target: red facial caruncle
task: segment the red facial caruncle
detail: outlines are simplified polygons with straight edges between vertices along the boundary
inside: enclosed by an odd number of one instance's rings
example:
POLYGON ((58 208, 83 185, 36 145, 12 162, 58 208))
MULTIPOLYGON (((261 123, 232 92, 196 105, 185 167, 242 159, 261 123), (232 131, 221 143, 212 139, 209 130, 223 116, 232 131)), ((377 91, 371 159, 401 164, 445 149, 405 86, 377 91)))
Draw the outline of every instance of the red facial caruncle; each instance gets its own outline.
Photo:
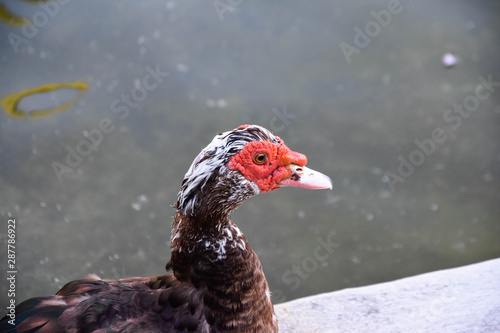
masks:
POLYGON ((290 165, 304 166, 308 163, 305 155, 292 151, 284 144, 280 138, 276 137, 280 143, 274 143, 267 141, 254 141, 249 143, 229 161, 228 166, 231 170, 238 170, 249 180, 255 183, 259 188, 261 193, 278 189, 282 180, 292 176, 290 165))

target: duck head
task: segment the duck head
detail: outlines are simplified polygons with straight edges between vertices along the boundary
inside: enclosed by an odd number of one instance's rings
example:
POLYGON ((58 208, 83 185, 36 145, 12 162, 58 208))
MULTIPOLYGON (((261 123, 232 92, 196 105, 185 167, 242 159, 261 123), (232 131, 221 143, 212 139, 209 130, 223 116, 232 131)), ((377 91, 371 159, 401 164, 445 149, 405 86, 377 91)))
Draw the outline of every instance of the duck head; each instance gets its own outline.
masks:
POLYGON ((233 130, 216 135, 210 144, 202 150, 193 162, 185 176, 178 197, 176 208, 182 211, 187 216, 207 215, 224 213, 228 214, 247 198, 257 194, 275 190, 282 187, 299 187, 309 189, 332 189, 333 185, 329 177, 321 173, 306 167, 307 159, 305 155, 293 151, 285 145, 282 139, 272 134, 269 130, 257 125, 241 125, 233 130))

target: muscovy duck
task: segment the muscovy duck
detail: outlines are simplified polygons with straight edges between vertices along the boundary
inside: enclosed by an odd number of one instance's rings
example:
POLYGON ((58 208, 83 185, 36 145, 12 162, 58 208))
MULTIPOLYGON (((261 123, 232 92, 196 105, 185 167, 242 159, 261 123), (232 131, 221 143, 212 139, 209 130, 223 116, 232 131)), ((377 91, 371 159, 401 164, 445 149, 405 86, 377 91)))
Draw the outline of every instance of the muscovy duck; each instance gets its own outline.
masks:
POLYGON ((213 140, 195 159, 185 176, 175 206, 176 212, 172 227, 171 246, 171 258, 165 267, 174 273, 152 277, 135 277, 116 280, 103 280, 94 275, 68 283, 54 296, 32 298, 21 303, 16 309, 15 326, 6 315, 0 323, 1 332, 175 332, 277 332, 278 326, 268 285, 259 260, 246 238, 230 218, 231 212, 249 197, 286 186, 320 189, 333 188, 329 177, 306 167, 307 159, 304 155, 290 150, 281 139, 263 127, 255 125, 242 125, 231 131, 218 134, 213 140))

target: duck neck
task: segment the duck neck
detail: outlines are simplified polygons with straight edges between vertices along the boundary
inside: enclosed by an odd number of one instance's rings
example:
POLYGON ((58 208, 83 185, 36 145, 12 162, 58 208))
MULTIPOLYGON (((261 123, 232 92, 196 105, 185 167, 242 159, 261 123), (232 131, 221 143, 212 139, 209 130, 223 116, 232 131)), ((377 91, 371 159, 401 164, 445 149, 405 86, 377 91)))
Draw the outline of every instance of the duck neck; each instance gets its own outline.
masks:
MULTIPOLYGON (((268 285, 259 260, 246 238, 228 216, 217 222, 204 223, 188 218, 178 211, 173 224, 171 243, 172 252, 171 259, 167 264, 167 269, 172 269, 175 276, 178 280, 192 284, 195 288, 208 290, 205 296, 205 303, 210 306, 212 315, 228 323, 240 322, 241 325, 251 323, 276 323, 268 285)), ((269 329, 262 326, 263 331, 275 331, 269 329)))
MULTIPOLYGON (((171 268, 175 276, 182 281, 190 281, 195 285, 200 277, 203 282, 212 276, 246 268, 245 257, 251 257, 254 261, 259 262, 257 257, 251 248, 246 238, 230 218, 232 212, 246 199, 260 192, 258 187, 244 178, 240 172, 235 172, 226 168, 219 168, 217 172, 195 172, 190 169, 182 183, 177 202, 174 206, 177 210, 172 226, 171 247, 171 259, 167 265, 167 269, 171 268)), ((228 276, 233 276, 230 272, 228 276)))
POLYGON ((245 264, 245 258, 250 258, 258 262, 258 258, 250 246, 246 238, 228 216, 220 216, 215 220, 208 220, 209 216, 204 215, 204 221, 199 221, 198 217, 193 215, 187 216, 181 211, 177 211, 172 227, 171 246, 171 259, 166 268, 172 269, 175 276, 182 281, 191 281, 194 285, 200 277, 202 281, 208 276, 215 276, 236 269, 240 270, 245 264))

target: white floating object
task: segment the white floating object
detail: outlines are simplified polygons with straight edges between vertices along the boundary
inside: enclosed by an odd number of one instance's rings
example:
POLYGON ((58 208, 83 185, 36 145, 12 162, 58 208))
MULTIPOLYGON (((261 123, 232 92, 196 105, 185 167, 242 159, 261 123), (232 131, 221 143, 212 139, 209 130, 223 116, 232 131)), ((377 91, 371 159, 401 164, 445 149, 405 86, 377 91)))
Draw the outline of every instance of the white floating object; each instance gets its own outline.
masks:
POLYGON ((442 57, 442 63, 446 68, 450 68, 456 65, 458 61, 458 57, 450 53, 445 53, 442 57))

